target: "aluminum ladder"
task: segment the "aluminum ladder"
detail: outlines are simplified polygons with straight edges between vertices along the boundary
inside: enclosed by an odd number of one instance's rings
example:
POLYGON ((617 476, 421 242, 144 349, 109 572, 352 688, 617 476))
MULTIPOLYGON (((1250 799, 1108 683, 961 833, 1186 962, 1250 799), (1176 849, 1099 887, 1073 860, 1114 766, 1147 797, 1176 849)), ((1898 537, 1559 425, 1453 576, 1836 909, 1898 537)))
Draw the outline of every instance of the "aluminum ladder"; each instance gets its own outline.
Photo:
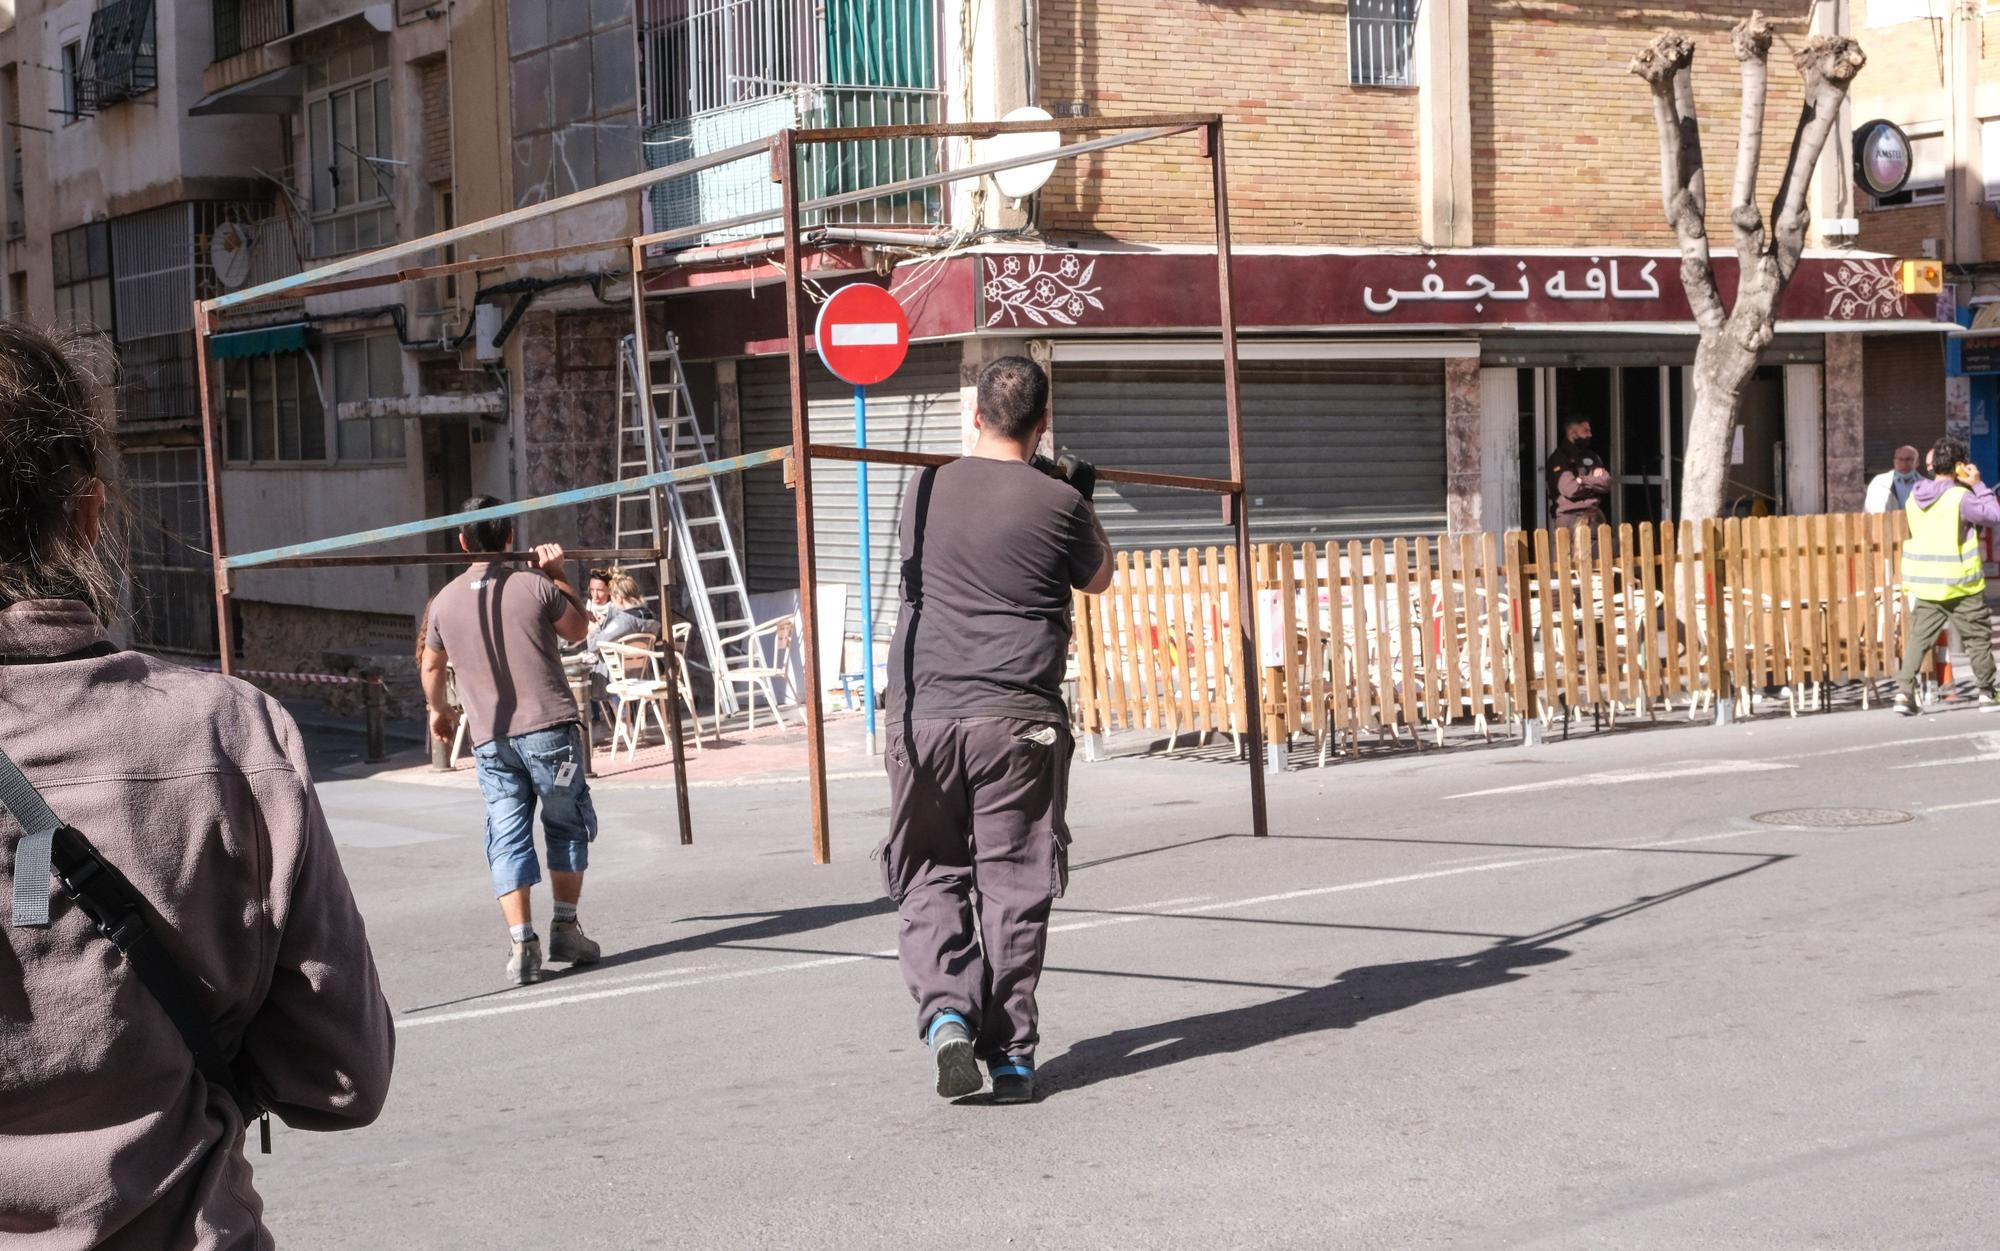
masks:
MULTIPOLYGON (((745 637, 755 625, 739 558, 728 524, 717 477, 708 477, 663 488, 670 515, 665 526, 676 549, 678 585, 691 610, 707 664, 731 668, 756 662, 755 641, 745 637)), ((710 463, 714 439, 700 430, 683 372, 675 336, 668 334, 643 368, 632 335, 621 341, 619 460, 619 478, 710 463)), ((615 549, 642 549, 652 546, 654 530, 653 492, 643 491, 619 496, 615 504, 615 549)), ((734 686, 724 683, 718 690, 719 714, 732 715, 739 710, 734 686)))

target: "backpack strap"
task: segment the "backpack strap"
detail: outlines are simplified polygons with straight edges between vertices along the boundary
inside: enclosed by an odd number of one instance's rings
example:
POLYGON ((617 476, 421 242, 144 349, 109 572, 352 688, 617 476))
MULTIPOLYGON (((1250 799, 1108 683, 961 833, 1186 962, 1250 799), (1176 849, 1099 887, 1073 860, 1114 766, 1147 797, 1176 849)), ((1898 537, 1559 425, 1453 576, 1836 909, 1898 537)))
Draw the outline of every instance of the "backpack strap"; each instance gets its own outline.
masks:
POLYGON ((11 924, 22 929, 48 926, 51 891, 49 887, 54 836, 64 825, 4 751, 0 751, 0 805, 13 815, 26 832, 16 845, 11 924))
POLYGON ((185 975, 164 948, 147 920, 143 899, 124 874, 102 856, 86 837, 61 821, 5 752, 0 750, 0 802, 28 832, 17 844, 14 879, 13 924, 18 927, 47 926, 50 900, 49 875, 52 869, 59 889, 123 955, 136 977, 165 1011, 192 1054, 198 1070, 210 1084, 228 1094, 249 1119, 257 1110, 254 1099, 247 1096, 213 1034, 185 975))

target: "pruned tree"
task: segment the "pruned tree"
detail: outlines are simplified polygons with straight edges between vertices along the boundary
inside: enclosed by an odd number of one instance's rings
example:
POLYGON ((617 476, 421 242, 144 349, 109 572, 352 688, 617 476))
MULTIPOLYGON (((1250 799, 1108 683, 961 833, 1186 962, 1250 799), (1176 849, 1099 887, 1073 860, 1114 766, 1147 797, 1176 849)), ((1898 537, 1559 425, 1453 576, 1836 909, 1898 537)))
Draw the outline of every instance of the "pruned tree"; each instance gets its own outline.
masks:
POLYGON ((1794 59, 1806 82, 1803 108, 1767 227, 1756 198, 1766 106, 1771 28, 1763 13, 1755 11, 1732 29, 1732 47, 1741 67, 1740 129, 1730 207, 1739 271, 1733 306, 1725 310, 1714 272, 1706 228, 1706 182, 1691 73, 1695 43, 1677 31, 1660 34, 1631 63, 1630 69, 1651 87, 1659 142, 1663 208, 1680 244, 1681 277, 1700 335, 1694 366, 1694 407, 1688 435, 1681 505, 1681 516, 1697 520, 1721 515, 1731 428, 1762 351, 1773 340, 1779 302, 1802 257, 1810 216, 1807 199, 1812 173, 1836 121, 1851 82, 1867 61, 1858 43, 1843 36, 1814 36, 1794 59))

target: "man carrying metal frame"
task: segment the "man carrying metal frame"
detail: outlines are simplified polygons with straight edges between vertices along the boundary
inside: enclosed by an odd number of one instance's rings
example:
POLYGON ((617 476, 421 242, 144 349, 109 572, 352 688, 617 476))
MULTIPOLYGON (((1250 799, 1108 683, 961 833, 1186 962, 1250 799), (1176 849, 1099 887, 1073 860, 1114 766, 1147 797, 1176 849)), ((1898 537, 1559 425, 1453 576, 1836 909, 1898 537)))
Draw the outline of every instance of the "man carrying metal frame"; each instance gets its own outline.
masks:
MULTIPOLYGON (((516 986, 542 980, 543 950, 532 921, 529 889, 541 879, 532 830, 536 804, 540 803, 555 902, 549 956, 552 961, 587 965, 599 959, 600 945, 585 936, 576 917, 590 845, 598 825, 586 779, 585 738, 558 654, 558 641, 582 642, 591 630, 582 602, 565 578, 563 548, 550 543, 537 548, 535 572, 511 572, 501 558, 515 540, 512 519, 498 518, 465 525, 459 543, 477 562, 438 593, 428 610, 422 676, 435 736, 450 742, 459 718, 445 694, 446 664, 451 662, 471 729, 478 778, 486 807, 486 849, 494 888, 512 940, 505 975, 516 986)), ((493 507, 500 502, 484 495, 465 502, 462 512, 493 507)))
POLYGON ((1112 582, 1110 547, 1090 501, 1096 471, 1077 461, 1058 466, 1033 455, 1048 429, 1048 379, 1038 365, 1018 355, 990 362, 977 380, 977 443, 968 457, 923 471, 901 521, 902 607, 890 650, 888 768, 892 790, 891 829, 878 851, 887 892, 900 908, 900 967, 918 1007, 918 1027, 933 1057, 938 1095, 957 1099, 982 1088, 979 1060, 989 1064, 996 1103, 1031 1101, 1038 1027, 1035 998, 1053 900, 1064 891, 1069 833, 1064 816, 1072 741, 1061 685, 1071 626, 1072 590, 1099 594, 1112 582))

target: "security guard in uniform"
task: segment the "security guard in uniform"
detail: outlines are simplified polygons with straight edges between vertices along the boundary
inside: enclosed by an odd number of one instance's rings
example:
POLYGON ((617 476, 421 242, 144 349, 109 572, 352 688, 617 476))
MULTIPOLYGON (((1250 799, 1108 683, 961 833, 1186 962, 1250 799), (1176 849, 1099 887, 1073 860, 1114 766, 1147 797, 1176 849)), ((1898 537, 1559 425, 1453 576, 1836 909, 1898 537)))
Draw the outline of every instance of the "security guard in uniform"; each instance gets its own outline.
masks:
POLYGON ((1930 452, 1931 479, 1916 484, 1905 507, 1909 530, 1902 557, 1903 590, 1914 599, 1898 680, 1895 710, 1906 717, 1918 715, 1913 684, 1927 650, 1947 624, 1957 629, 1980 689, 1982 711, 2000 710, 1991 645, 1991 615, 1984 596, 1983 556, 1977 529, 2000 527, 2000 500, 1984 485, 1963 444, 1947 437, 1936 442, 1930 452))

